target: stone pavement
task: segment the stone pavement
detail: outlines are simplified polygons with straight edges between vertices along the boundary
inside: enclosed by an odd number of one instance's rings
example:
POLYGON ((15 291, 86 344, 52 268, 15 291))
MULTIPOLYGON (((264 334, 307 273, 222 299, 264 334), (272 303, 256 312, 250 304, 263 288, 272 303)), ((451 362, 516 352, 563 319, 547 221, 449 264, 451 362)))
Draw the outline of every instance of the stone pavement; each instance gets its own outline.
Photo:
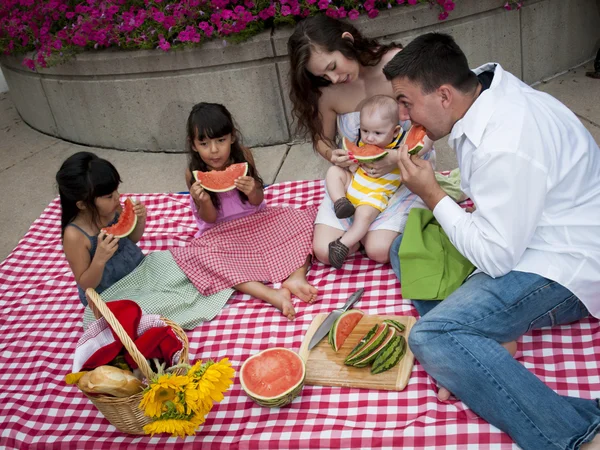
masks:
MULTIPOLYGON (((7 92, 0 95, 0 212, 0 260, 4 259, 16 245, 32 223, 57 194, 54 179, 55 174, 64 159, 75 152, 84 150, 91 151, 111 161, 118 168, 123 180, 121 192, 139 193, 162 192, 177 192, 186 190, 183 174, 186 162, 185 154, 138 152, 130 152, 81 146, 45 135, 32 129, 21 120, 7 92)), ((258 169, 266 183, 296 180, 323 178, 329 164, 314 153, 310 144, 293 142, 269 147, 254 148, 258 169)), ((534 87, 555 96, 573 110, 595 138, 600 143, 600 81, 585 77, 584 72, 593 68, 591 62, 534 87)), ((456 167, 456 159, 445 141, 436 142, 438 157, 438 170, 448 170, 456 167)))

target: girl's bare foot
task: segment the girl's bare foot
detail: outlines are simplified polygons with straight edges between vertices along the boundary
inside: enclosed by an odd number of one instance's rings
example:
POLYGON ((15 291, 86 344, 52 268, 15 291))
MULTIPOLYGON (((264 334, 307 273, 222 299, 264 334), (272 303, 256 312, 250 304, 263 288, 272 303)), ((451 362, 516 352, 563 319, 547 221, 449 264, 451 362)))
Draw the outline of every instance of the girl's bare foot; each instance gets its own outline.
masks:
POLYGON ((295 311, 293 305, 291 301, 291 295, 290 291, 286 288, 279 289, 273 289, 270 295, 270 303, 281 311, 284 316, 291 320, 295 320, 295 311))
MULTIPOLYGON (((440 402, 444 402, 448 400, 453 394, 447 389, 441 386, 439 386, 437 397, 440 402)), ((517 349, 517 341, 511 341, 511 342, 501 344, 513 357, 516 353, 517 349)))
POLYGON ((315 302, 317 298, 318 289, 307 282, 305 274, 298 271, 296 271, 282 283, 282 287, 288 289, 291 293, 307 303, 311 304, 315 302))

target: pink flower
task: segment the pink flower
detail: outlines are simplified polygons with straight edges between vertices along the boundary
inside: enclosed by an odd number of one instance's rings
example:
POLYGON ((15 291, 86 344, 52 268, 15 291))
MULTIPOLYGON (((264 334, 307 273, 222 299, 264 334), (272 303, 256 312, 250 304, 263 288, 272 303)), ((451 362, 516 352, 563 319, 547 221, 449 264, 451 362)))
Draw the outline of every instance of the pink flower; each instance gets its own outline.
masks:
POLYGON ((369 18, 374 18, 378 16, 380 11, 374 8, 367 12, 369 13, 367 14, 369 18))
POLYGON ((171 45, 165 40, 163 34, 159 35, 159 42, 158 47, 162 49, 163 51, 167 51, 170 49, 171 45))
POLYGON ((73 44, 78 46, 83 47, 87 44, 87 39, 80 34, 75 34, 72 38, 72 42, 73 44))
POLYGON ((350 20, 354 20, 358 19, 359 15, 359 14, 358 10, 354 9, 352 9, 352 10, 348 12, 348 17, 350 20))
POLYGON ((504 6, 504 9, 508 11, 512 10, 512 8, 510 4, 508 3, 510 2, 506 2, 504 6))
POLYGON ((286 16, 290 15, 291 11, 291 8, 287 5, 282 5, 280 11, 282 15, 282 16, 286 16))
POLYGON ((23 65, 24 65, 30 69, 30 70, 35 71, 35 63, 32 59, 26 58, 23 61, 23 65))
POLYGON ((413 5, 417 4, 418 0, 407 0, 408 2, 408 4, 413 5))
POLYGON ((445 1, 444 6, 443 4, 444 11, 449 12, 454 10, 455 6, 455 5, 454 1, 450 0, 446 0, 448 1, 445 1))
POLYGON ((439 14, 438 18, 440 21, 445 20, 448 16, 448 12, 444 11, 439 14))
POLYGON ((159 11, 155 11, 152 16, 154 20, 160 23, 164 22, 165 18, 165 16, 163 12, 159 11))
POLYGON ((70 20, 71 19, 75 16, 75 13, 70 11, 65 14, 65 17, 70 20))
POLYGON ((320 10, 324 10, 327 9, 329 5, 329 1, 327 0, 319 0, 318 2, 318 6, 320 10))

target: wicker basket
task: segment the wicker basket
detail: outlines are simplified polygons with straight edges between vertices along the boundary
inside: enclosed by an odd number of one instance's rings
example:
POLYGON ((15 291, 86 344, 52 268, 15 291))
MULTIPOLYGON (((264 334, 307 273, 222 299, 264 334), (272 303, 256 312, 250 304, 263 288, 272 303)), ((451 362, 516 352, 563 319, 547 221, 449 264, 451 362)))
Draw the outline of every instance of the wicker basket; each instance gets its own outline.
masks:
MULTIPOLYGON (((83 392, 113 426, 122 432, 132 434, 144 434, 143 427, 151 422, 152 418, 145 416, 139 406, 142 396, 142 392, 128 397, 116 397, 104 395, 91 396, 83 392)), ((146 359, 139 351, 131 339, 97 292, 90 287, 86 292, 86 296, 90 304, 94 306, 105 319, 117 335, 124 346, 137 364, 146 379, 151 379, 154 375, 146 359)), ((188 354, 188 340, 184 331, 175 323, 165 318, 161 318, 184 343, 178 363, 189 363, 188 354)))

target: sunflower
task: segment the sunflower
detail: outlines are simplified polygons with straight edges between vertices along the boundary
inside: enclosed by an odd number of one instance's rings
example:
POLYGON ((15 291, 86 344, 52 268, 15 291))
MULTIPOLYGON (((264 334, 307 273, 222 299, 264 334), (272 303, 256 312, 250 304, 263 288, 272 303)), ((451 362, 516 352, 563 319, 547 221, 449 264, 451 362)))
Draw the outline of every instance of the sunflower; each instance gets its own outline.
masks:
POLYGON ((224 398, 223 393, 226 392, 232 383, 232 378, 235 373, 227 359, 223 359, 222 361, 211 365, 206 369, 202 377, 198 382, 198 390, 207 395, 215 402, 220 402, 224 398))
POLYGON ((185 438, 186 435, 194 435, 196 430, 204 421, 204 417, 194 416, 189 419, 162 419, 156 420, 143 427, 145 433, 153 435, 157 433, 170 433, 172 437, 178 437, 185 438))
MULTIPOLYGON (((195 430, 205 421, 205 417, 213 407, 213 403, 223 400, 223 393, 231 386, 233 377, 235 373, 228 359, 224 359, 217 363, 197 361, 193 366, 185 365, 179 365, 177 371, 186 366, 187 375, 177 375, 173 372, 164 374, 161 368, 160 375, 154 378, 145 392, 139 407, 144 410, 145 415, 154 418, 153 422, 144 427, 145 434, 169 433, 173 436, 183 436, 195 434, 195 430)), ((174 367, 166 370, 174 370, 174 367)))
POLYGON ((139 406, 144 410, 145 415, 152 417, 160 417, 163 412, 168 409, 167 402, 171 402, 179 412, 183 412, 183 408, 180 404, 179 399, 179 393, 184 391, 185 387, 190 381, 188 377, 174 374, 165 374, 152 381, 150 385, 145 392, 139 406))

